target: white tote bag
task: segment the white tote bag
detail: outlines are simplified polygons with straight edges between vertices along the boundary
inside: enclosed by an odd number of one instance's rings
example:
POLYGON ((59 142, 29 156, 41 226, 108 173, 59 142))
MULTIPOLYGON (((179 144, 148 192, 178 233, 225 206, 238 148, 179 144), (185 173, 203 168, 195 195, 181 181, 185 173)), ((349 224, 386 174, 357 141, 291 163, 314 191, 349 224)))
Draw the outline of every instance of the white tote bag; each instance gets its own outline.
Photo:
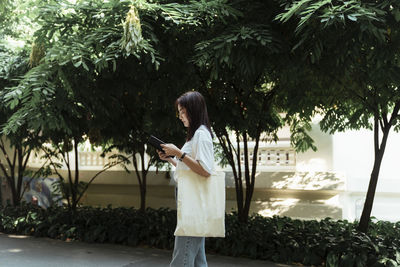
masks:
POLYGON ((225 172, 217 172, 208 178, 201 176, 190 170, 177 170, 176 175, 178 183, 177 208, 177 226, 174 235, 179 236, 214 237, 225 237, 225 172))

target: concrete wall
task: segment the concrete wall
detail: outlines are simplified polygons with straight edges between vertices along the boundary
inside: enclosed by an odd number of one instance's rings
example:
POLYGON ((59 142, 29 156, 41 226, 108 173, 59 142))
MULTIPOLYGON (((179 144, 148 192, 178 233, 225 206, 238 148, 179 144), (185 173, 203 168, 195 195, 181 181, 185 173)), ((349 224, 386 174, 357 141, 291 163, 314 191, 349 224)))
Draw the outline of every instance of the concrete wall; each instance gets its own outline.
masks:
MULTIPOLYGON (((355 220, 359 220, 362 210, 367 190, 374 161, 374 153, 373 132, 369 130, 348 131, 331 135, 321 132, 318 123, 318 118, 316 118, 310 134, 315 141, 318 149, 316 152, 310 151, 303 153, 298 153, 297 158, 296 171, 320 171, 333 172, 343 177, 344 185, 343 191, 338 194, 338 206, 341 207, 343 212, 342 217, 351 221, 355 220)), ((382 220, 396 221, 400 221, 400 175, 398 170, 399 162, 398 149, 400 146, 400 134, 391 130, 387 144, 384 157, 382 163, 372 212, 372 216, 382 220)))
MULTIPOLYGON (((342 219, 342 209, 337 204, 338 194, 343 190, 344 182, 342 177, 330 172, 311 173, 287 172, 259 172, 257 176, 255 188, 251 206, 251 213, 258 213, 267 216, 275 215, 309 219, 330 217, 338 219, 342 219)), ((113 206, 140 206, 140 192, 135 174, 128 174, 118 171, 110 171, 99 177, 90 187, 83 200, 84 205, 105 206, 109 204, 113 206)), ((175 210, 174 185, 165 172, 156 173, 152 171, 148 176, 146 206, 154 208, 167 207, 175 210)), ((226 172, 226 208, 228 212, 236 209, 236 195, 232 173, 226 172)), ((88 181, 94 172, 82 172, 82 180, 88 181)))
POLYGON ((317 147, 317 151, 313 151, 310 149, 303 153, 297 153, 297 159, 296 170, 305 172, 326 171, 339 171, 333 165, 333 156, 334 158, 333 149, 333 136, 328 134, 321 131, 317 120, 315 120, 312 125, 312 129, 310 132, 310 136, 313 138, 315 146, 317 147))
MULTIPOLYGON (((371 131, 349 131, 332 135, 321 132, 316 118, 310 133, 313 138, 318 149, 316 152, 310 150, 304 153, 296 153, 296 166, 262 166, 258 170, 251 211, 268 216, 276 215, 300 218, 321 218, 328 217, 353 220, 358 219, 361 213, 373 162, 373 135, 371 131)), ((380 219, 395 221, 400 220, 400 210, 400 179, 398 172, 398 149, 400 145, 400 134, 392 132, 389 137, 386 151, 383 161, 372 215, 380 219)), ((90 187, 83 200, 84 204, 105 206, 109 204, 116 206, 129 206, 140 207, 140 197, 137 179, 134 172, 128 174, 120 169, 116 168, 100 175, 90 187)), ((174 186, 165 171, 157 173, 152 169, 149 174, 147 181, 147 206, 155 208, 164 207, 175 208, 174 191, 174 186)), ((226 171, 227 199, 227 211, 236 210, 236 202, 233 176, 228 167, 226 171)), ((81 180, 88 181, 96 172, 94 167, 81 169, 81 180)), ((288 142, 286 133, 284 142, 288 142)))
MULTIPOLYGON (((373 132, 368 130, 361 130, 357 131, 347 131, 344 133, 336 133, 333 138, 334 154, 334 159, 333 161, 334 169, 343 171, 347 177, 346 191, 342 196, 342 202, 344 204, 343 216, 350 220, 359 220, 362 210, 367 190, 374 161, 374 151, 373 132)), ((381 220, 400 221, 400 187, 399 160, 400 134, 391 130, 388 140, 380 171, 373 207, 371 215, 381 220)))

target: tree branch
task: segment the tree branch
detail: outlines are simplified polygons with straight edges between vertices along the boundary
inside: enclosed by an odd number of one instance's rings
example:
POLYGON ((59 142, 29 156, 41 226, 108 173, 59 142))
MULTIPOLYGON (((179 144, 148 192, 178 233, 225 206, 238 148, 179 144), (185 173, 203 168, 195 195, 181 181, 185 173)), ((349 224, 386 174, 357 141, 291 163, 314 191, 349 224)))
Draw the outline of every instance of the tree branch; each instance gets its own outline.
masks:
POLYGON ((74 138, 74 147, 75 163, 75 178, 74 182, 75 186, 77 186, 79 182, 79 160, 78 147, 78 143, 76 138, 74 138))
POLYGON ((100 171, 93 176, 85 186, 84 188, 79 195, 76 202, 79 203, 80 200, 84 194, 87 190, 91 183, 101 174, 111 168, 125 161, 123 160, 121 160, 114 163, 110 164, 106 167, 105 167, 100 171))
POLYGON ((400 116, 399 112, 400 106, 400 100, 398 100, 395 104, 395 106, 391 115, 390 119, 388 123, 389 126, 393 126, 392 125, 395 119, 397 119, 398 116, 400 116))
POLYGON ((230 140, 229 135, 229 134, 226 129, 225 126, 223 129, 226 140, 227 141, 230 154, 233 155, 237 154, 237 151, 230 140))
POLYGON ((379 151, 379 131, 378 116, 375 112, 374 119, 374 144, 375 158, 378 155, 379 151))
POLYGON ((228 149, 228 146, 230 145, 226 145, 225 142, 224 137, 219 134, 216 134, 217 138, 218 138, 219 142, 221 145, 225 155, 227 158, 230 165, 235 169, 234 166, 235 165, 234 161, 233 156, 230 152, 232 150, 228 149))
POLYGON ((12 181, 13 182, 11 177, 8 173, 4 165, 4 163, 3 165, 0 161, 0 167, 4 174, 6 178, 10 183, 10 185, 12 181))
POLYGON ((239 132, 240 131, 236 130, 236 134, 237 148, 237 152, 236 154, 237 158, 238 172, 239 188, 241 191, 243 186, 242 183, 242 173, 241 168, 240 151, 240 145, 239 132))
POLYGON ((9 166, 11 166, 12 165, 8 155, 5 149, 5 145, 2 138, 0 138, 0 144, 1 142, 0 148, 4 155, 6 159, 9 166))
POLYGON ((388 115, 386 111, 381 113, 383 114, 382 115, 384 126, 387 127, 389 122, 388 121, 387 115, 388 115))
MULTIPOLYGON (((26 156, 23 164, 23 169, 25 170, 30 157, 31 151, 31 149, 26 156)), ((25 155, 26 150, 24 153, 25 155)))
MULTIPOLYGON (((245 131, 243 131, 243 135, 244 153, 245 176, 246 186, 249 187, 250 185, 250 180, 249 173, 250 175, 249 164, 249 157, 248 152, 249 154, 248 147, 247 132, 245 131)), ((254 152, 253 154, 253 159, 254 157, 254 152)))
POLYGON ((14 176, 15 172, 15 167, 16 163, 17 153, 18 148, 16 147, 15 146, 14 151, 12 163, 12 165, 10 165, 11 173, 12 171, 12 176, 14 176))
POLYGON ((135 169, 135 173, 136 173, 139 184, 139 188, 140 187, 142 186, 142 182, 140 174, 138 168, 138 166, 136 158, 136 154, 131 153, 133 154, 133 162, 132 160, 135 169))
POLYGON ((377 120, 379 121, 379 124, 382 131, 383 132, 385 128, 384 123, 382 120, 382 119, 377 120))

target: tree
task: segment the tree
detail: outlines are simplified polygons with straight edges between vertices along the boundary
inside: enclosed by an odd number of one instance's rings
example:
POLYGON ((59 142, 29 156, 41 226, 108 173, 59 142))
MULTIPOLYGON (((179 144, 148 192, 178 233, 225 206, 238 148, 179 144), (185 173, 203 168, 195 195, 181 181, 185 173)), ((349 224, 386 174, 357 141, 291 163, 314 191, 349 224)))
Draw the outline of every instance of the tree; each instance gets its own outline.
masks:
POLYGON ((234 176, 239 220, 247 223, 255 182, 258 158, 259 142, 277 140, 276 132, 284 123, 278 112, 284 110, 276 102, 277 77, 279 56, 282 46, 279 25, 273 22, 274 17, 278 14, 279 8, 276 2, 254 1, 235 6, 242 15, 237 19, 232 19, 224 23, 214 23, 206 30, 202 40, 197 44, 193 61, 199 68, 199 74, 203 83, 200 90, 207 99, 213 129, 218 139, 228 163, 231 167, 234 176), (250 142, 254 143, 253 155, 249 154, 248 148, 250 142), (243 143, 243 170, 241 164, 242 145, 243 143), (236 140, 231 140, 231 132, 236 136, 236 140))
MULTIPOLYGON (((14 1, 2 0, 0 3, 0 109, 1 117, 0 122, 2 126, 12 115, 12 110, 8 107, 5 99, 7 92, 6 88, 16 86, 20 78, 27 73, 30 67, 28 45, 36 26, 34 22, 37 10, 35 7, 39 2, 35 0, 23 1, 14 1)), ((23 184, 23 178, 26 176, 31 177, 31 180, 41 175, 45 175, 47 171, 43 167, 34 172, 27 169, 27 163, 31 153, 41 145, 41 138, 37 132, 33 132, 28 128, 27 124, 20 124, 18 130, 12 133, 2 136, 0 142, 0 154, 4 157, 4 161, 0 163, 0 168, 9 185, 11 192, 13 205, 18 205, 21 201, 26 188, 23 184)))
MULTIPOLYGON (((41 8, 39 19, 41 27, 35 34, 36 38, 33 50, 31 63, 34 67, 17 86, 10 89, 6 96, 10 108, 18 107, 8 121, 4 131, 8 133, 17 131, 20 124, 27 123, 33 131, 43 132, 56 147, 55 154, 61 155, 67 165, 69 160, 63 155, 73 147, 76 154, 78 144, 85 136, 94 137, 102 126, 98 119, 107 118, 112 119, 111 128, 124 130, 107 136, 118 146, 130 151, 135 156, 137 152, 144 159, 146 131, 156 128, 162 130, 155 124, 146 123, 155 119, 162 105, 157 103, 164 103, 161 95, 154 101, 154 91, 151 87, 169 89, 178 84, 171 83, 183 72, 185 65, 181 66, 169 80, 166 68, 176 67, 173 62, 161 57, 163 46, 159 44, 160 39, 170 42, 175 35, 167 36, 185 25, 194 25, 198 23, 195 15, 202 14, 207 17, 226 12, 223 1, 210 1, 206 3, 193 3, 189 5, 174 3, 150 3, 143 1, 120 1, 115 0, 107 2, 91 0, 81 1, 74 5, 68 2, 53 2, 41 8), (115 79, 108 77, 115 72, 116 76, 138 84, 131 90, 124 80, 117 80, 120 84, 114 84, 115 79), (143 75, 148 80, 144 80, 139 76, 135 76, 124 70, 116 73, 118 66, 138 69, 133 74, 143 75), (115 100, 121 102, 129 100, 137 104, 138 110, 128 102, 116 110, 115 100), (103 86, 108 83, 117 88, 115 95, 110 94, 110 89, 103 86), (156 72, 162 61, 168 62, 164 71, 156 72), (128 125, 115 114, 129 117, 128 125), (128 65, 125 61, 125 57, 131 61, 128 65), (108 90, 108 95, 103 93, 103 89, 108 90), (145 115, 150 112, 150 120, 145 115), (124 27, 119 24, 125 20, 124 27), (167 78, 170 84, 165 86, 167 78), (148 93, 143 91, 151 89, 148 93)), ((68 171, 69 189, 66 193, 72 197, 71 207, 74 208, 79 191, 78 170, 76 170, 74 180, 68 171)), ((142 178, 140 178, 139 168, 135 167, 141 187, 142 200, 144 198, 148 166, 142 166, 142 178)), ((53 161, 52 165, 56 172, 57 166, 53 161)))
MULTIPOLYGON (((92 181, 101 173, 115 165, 126 161, 126 159, 119 156, 107 165, 86 184, 79 183, 78 144, 84 141, 89 130, 87 120, 88 110, 76 96, 75 92, 89 88, 94 85, 95 72, 82 72, 78 69, 82 64, 88 68, 84 61, 77 61, 82 57, 75 58, 73 49, 72 54, 62 54, 65 50, 65 45, 74 40, 74 34, 68 35, 69 25, 67 20, 71 17, 79 23, 78 18, 67 12, 63 20, 58 20, 61 24, 56 27, 49 27, 50 25, 42 21, 44 25, 36 34, 36 42, 32 47, 30 63, 33 67, 16 86, 8 88, 5 97, 10 109, 15 109, 4 130, 8 134, 14 134, 21 130, 21 125, 25 125, 30 132, 40 133, 42 139, 53 144, 53 149, 43 147, 46 157, 54 171, 62 181, 60 185, 70 209, 75 210, 82 196, 92 181), (65 164, 68 170, 67 177, 63 177, 58 170, 61 164, 54 162, 53 157, 59 158, 60 162, 65 164), (74 151, 75 157, 75 172, 71 172, 71 163, 69 157, 69 151, 74 151), (52 38, 61 40, 53 45, 52 38), (67 181, 67 186, 64 186, 64 181, 67 181)), ((47 15, 57 14, 63 6, 55 4, 43 7, 41 15, 44 20, 58 19, 47 15)), ((95 42, 93 35, 88 34, 83 41, 90 42, 95 42)), ((74 48, 79 51, 82 49, 82 42, 77 41, 74 48)), ((88 33, 83 25, 82 34, 88 33)))
MULTIPOLYGON (((6 180, 11 190, 12 202, 11 204, 16 206, 20 204, 27 186, 23 184, 24 177, 31 177, 29 183, 33 179, 46 174, 46 169, 44 165, 35 172, 27 169, 27 163, 32 152, 40 147, 42 141, 38 133, 33 132, 29 130, 26 125, 21 125, 17 131, 11 134, 3 136, 0 140, 0 153, 3 157, 4 161, 0 163, 0 169, 6 180)), ((0 104, 0 124, 4 124, 13 112, 6 106, 4 99, 4 88, 16 85, 16 80, 28 71, 28 59, 25 51, 15 52, 8 50, 0 51, 0 104)))
POLYGON ((400 100, 399 87, 400 83, 399 68, 399 62, 400 34, 399 36, 400 6, 396 1, 337 1, 333 2, 319 1, 294 1, 279 18, 284 22, 295 20, 297 24, 296 33, 296 42, 293 48, 299 54, 303 54, 302 67, 315 76, 307 93, 314 102, 314 106, 319 106, 325 115, 321 123, 321 129, 330 133, 352 129, 364 128, 374 130, 374 164, 372 170, 367 194, 358 229, 363 232, 367 232, 381 164, 389 134, 391 129, 400 130, 399 119, 400 100))
MULTIPOLYGON (((146 200, 147 174, 151 166, 160 166, 158 156, 153 148, 147 145, 147 140, 151 133, 168 142, 176 143, 184 140, 182 128, 177 123, 173 104, 179 87, 174 87, 171 78, 178 74, 178 68, 166 73, 167 67, 164 61, 156 71, 153 66, 147 68, 144 62, 143 67, 133 58, 127 59, 118 61, 116 71, 103 71, 95 89, 96 94, 100 103, 93 105, 91 122, 93 126, 89 135, 91 143, 105 144, 109 151, 115 148, 132 156, 132 161, 140 191, 140 210, 145 212, 146 200), (112 87, 113 91, 108 90, 112 87)), ((90 104, 93 100, 92 94, 87 94, 87 100, 90 104)))
MULTIPOLYGON (((89 104, 93 99, 95 93, 101 104, 91 105, 93 109, 93 119, 96 125, 103 125, 95 129, 94 139, 101 139, 103 143, 110 143, 110 148, 114 148, 132 155, 132 161, 139 185, 141 199, 140 210, 144 212, 146 204, 146 193, 147 175, 150 167, 154 165, 158 167, 162 165, 155 150, 147 145, 149 134, 155 135, 168 142, 179 144, 184 140, 183 129, 176 118, 173 104, 178 95, 195 87, 196 82, 193 64, 188 61, 189 56, 193 48, 195 34, 190 25, 196 25, 219 11, 215 8, 212 14, 208 9, 217 5, 220 1, 211 1, 201 7, 197 2, 187 5, 172 3, 166 3, 164 7, 150 6, 136 9, 132 6, 126 18, 123 42, 123 47, 130 56, 118 60, 115 69, 104 70, 98 78, 97 86, 92 93, 85 96, 89 104), (144 40, 153 43, 160 62, 155 62, 151 55, 139 53, 140 58, 131 56, 138 52, 136 45, 144 40), (170 4, 174 9, 175 18, 172 20, 157 10, 168 8, 170 4), (202 14, 201 19, 185 17, 181 14, 202 14), (112 93, 108 92, 110 87, 114 89, 112 93), (127 29, 131 29, 130 33, 127 29)), ((219 5, 220 10, 225 6, 219 5)))

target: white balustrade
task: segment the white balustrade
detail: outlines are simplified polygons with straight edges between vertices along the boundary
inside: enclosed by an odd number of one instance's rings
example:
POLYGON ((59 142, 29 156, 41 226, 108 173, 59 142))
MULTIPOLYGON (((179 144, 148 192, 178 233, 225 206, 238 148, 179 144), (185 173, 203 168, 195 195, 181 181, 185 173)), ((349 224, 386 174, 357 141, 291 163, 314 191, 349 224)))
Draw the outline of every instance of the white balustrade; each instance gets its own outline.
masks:
POLYGON ((94 152, 80 152, 78 153, 79 161, 79 166, 82 167, 97 167, 101 168, 105 165, 109 163, 108 158, 106 157, 101 157, 102 152, 98 152, 96 151, 94 152))
MULTIPOLYGON (((285 146, 271 146, 264 144, 260 144, 257 155, 257 167, 296 167, 296 153, 293 148, 285 146)), ((109 163, 108 156, 104 157, 101 157, 102 151, 92 151, 86 150, 84 151, 79 151, 78 156, 79 168, 83 170, 85 169, 92 170, 99 170, 109 163)), ((43 153, 39 153, 30 157, 28 165, 31 167, 40 167, 45 163, 45 159, 42 159, 43 153)), ((249 157, 249 164, 252 164, 254 147, 248 147, 249 157)), ((70 156, 71 168, 74 169, 74 153, 70 152, 70 156)), ((244 165, 244 151, 242 147, 241 151, 240 160, 241 165, 244 165)), ((113 169, 123 169, 121 166, 117 166, 113 169)), ((145 160, 148 160, 147 156, 145 160)))
MULTIPOLYGON (((296 166, 296 154, 294 149, 289 147, 276 147, 272 148, 268 147, 259 147, 257 155, 257 166, 296 166)), ((253 148, 248 148, 249 156, 250 165, 253 160, 253 148)), ((244 166, 244 151, 242 149, 240 157, 241 163, 244 166)))

